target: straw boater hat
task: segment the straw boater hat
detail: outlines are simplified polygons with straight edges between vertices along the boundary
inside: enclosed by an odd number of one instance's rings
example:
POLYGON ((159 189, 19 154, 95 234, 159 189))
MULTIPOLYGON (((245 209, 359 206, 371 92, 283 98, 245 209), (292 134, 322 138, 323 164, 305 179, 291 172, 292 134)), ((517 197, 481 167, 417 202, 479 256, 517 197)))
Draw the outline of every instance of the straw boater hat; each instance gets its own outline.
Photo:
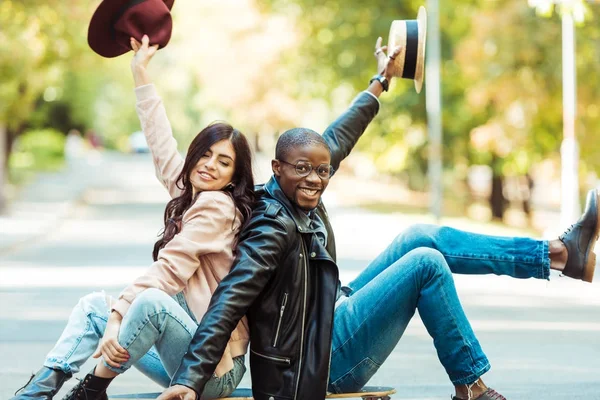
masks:
POLYGON ((130 36, 141 42, 143 35, 148 34, 150 45, 158 44, 160 48, 165 47, 170 40, 172 28, 172 20, 170 11, 173 6, 174 0, 103 0, 96 10, 91 20, 88 31, 88 43, 93 50, 100 55, 109 58, 121 55, 131 50, 130 36))
POLYGON ((416 20, 393 20, 390 30, 388 42, 388 48, 390 52, 397 46, 402 46, 401 51, 394 61, 397 73, 394 76, 410 79, 414 79, 416 91, 420 93, 422 86, 424 75, 424 68, 426 37, 427 17, 425 8, 420 6, 416 20))

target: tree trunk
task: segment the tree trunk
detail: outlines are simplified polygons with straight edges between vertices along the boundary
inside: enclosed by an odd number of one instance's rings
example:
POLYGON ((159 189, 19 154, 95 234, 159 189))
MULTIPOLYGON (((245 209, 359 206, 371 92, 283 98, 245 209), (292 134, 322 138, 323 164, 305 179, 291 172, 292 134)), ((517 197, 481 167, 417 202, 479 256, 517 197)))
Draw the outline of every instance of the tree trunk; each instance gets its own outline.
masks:
POLYGON ((506 202, 503 193, 503 175, 499 172, 500 168, 500 159, 494 155, 492 161, 492 165, 491 165, 493 173, 492 178, 492 185, 490 199, 489 199, 492 216, 493 219, 502 220, 505 210, 506 206, 506 202))
POLYGON ((492 179, 492 189, 490 199, 490 206, 493 219, 497 219, 502 220, 504 215, 505 207, 505 200, 503 194, 503 177, 501 176, 494 175, 492 179))

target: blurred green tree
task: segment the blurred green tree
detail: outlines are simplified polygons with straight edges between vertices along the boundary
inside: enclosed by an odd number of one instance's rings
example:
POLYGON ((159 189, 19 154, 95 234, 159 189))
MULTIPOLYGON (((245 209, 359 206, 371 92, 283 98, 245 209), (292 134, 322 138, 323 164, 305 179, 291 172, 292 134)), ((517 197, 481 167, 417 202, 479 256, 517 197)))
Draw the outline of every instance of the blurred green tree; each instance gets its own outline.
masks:
MULTIPOLYGON (((442 0, 439 5, 442 46, 443 155, 445 168, 465 172, 465 167, 474 163, 487 163, 494 171, 493 201, 502 197, 502 183, 505 176, 526 174, 533 164, 545 158, 557 158, 562 137, 561 56, 561 27, 559 17, 534 1, 514 0, 486 2, 470 1, 451 2, 442 0), (537 17, 540 11, 549 18, 537 17)), ((295 95, 328 99, 335 110, 335 93, 347 93, 345 100, 356 91, 364 88, 375 67, 372 55, 375 38, 381 35, 386 42, 389 27, 392 19, 413 19, 422 1, 395 3, 374 0, 367 3, 357 0, 321 2, 313 0, 270 0, 266 9, 295 13, 304 38, 297 57, 287 60, 298 81, 295 95)), ((370 139, 359 143, 360 147, 370 153, 382 169, 392 172, 410 171, 422 182, 426 174, 426 120, 424 96, 415 95, 411 81, 397 80, 390 94, 384 96, 381 117, 375 120, 370 127, 370 139)), ((600 96, 597 67, 600 56, 599 23, 585 23, 581 16, 577 34, 578 102, 578 138, 582 144, 581 163, 583 171, 600 171, 600 144, 592 138, 600 122, 597 101, 600 96)), ((590 22, 599 10, 599 5, 587 5, 579 0, 572 6, 590 22)), ((493 204, 497 216, 502 217, 503 207, 493 204)))

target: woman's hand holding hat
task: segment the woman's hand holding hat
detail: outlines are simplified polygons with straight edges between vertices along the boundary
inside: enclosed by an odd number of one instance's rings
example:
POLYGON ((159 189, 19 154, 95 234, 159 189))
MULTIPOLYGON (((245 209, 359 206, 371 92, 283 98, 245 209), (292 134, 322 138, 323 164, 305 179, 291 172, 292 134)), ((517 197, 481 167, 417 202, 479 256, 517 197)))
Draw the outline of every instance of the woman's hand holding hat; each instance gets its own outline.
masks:
POLYGON ((137 87, 151 83, 148 76, 147 77, 146 69, 151 59, 158 49, 158 45, 149 46, 149 39, 147 35, 144 35, 141 43, 134 38, 130 38, 131 47, 135 53, 131 63, 131 68, 135 83, 137 87))
POLYGON ((137 68, 146 68, 150 60, 154 55, 158 49, 158 45, 149 46, 149 37, 146 35, 144 35, 141 43, 134 38, 130 38, 131 46, 135 54, 132 60, 131 65, 132 69, 137 68))

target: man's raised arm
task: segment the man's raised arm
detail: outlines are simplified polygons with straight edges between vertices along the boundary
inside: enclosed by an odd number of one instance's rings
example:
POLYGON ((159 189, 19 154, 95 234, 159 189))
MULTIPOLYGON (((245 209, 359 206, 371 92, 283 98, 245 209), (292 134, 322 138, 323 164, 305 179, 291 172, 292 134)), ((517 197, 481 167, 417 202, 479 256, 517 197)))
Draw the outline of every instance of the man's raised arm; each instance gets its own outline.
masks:
POLYGON ((378 98, 383 91, 387 89, 392 78, 394 65, 393 60, 400 52, 401 48, 397 47, 390 55, 389 57, 385 55, 386 46, 381 47, 382 38, 378 38, 376 44, 374 54, 377 60, 377 69, 378 73, 370 82, 368 88, 357 96, 349 108, 329 126, 323 134, 323 137, 329 146, 331 153, 331 165, 337 170, 341 161, 347 157, 370 123, 379 111, 379 102, 378 98))

